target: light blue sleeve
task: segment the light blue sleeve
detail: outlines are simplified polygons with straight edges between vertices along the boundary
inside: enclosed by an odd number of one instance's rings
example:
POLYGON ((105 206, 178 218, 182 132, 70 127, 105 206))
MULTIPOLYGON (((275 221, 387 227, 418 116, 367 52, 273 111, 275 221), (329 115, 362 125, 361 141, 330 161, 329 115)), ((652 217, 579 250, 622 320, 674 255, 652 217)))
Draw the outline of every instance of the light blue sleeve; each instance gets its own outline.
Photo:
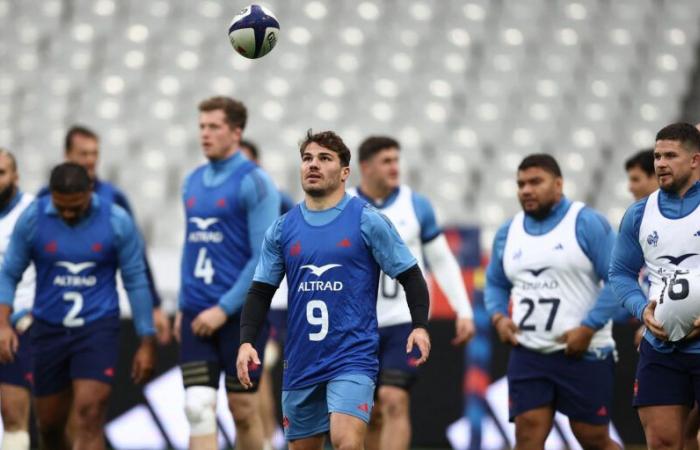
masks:
POLYGON ((444 231, 438 226, 434 210, 428 198, 414 192, 412 194, 412 201, 420 224, 421 232, 421 240, 423 244, 430 242, 441 234, 444 231))
POLYGON ((266 283, 278 287, 285 274, 285 266, 281 243, 282 225, 286 215, 279 218, 266 232, 262 246, 260 258, 254 274, 253 281, 266 283))
POLYGON ((366 204, 361 217, 361 232, 364 242, 370 249, 375 260, 379 265, 382 271, 392 278, 396 277, 413 266, 417 265, 417 261, 404 242, 391 222, 376 209, 366 204))
POLYGON ((630 207, 623 218, 615 244, 613 249, 609 271, 609 280, 618 302, 623 306, 635 317, 641 321, 643 311, 647 303, 647 299, 639 284, 639 273, 644 264, 644 255, 638 239, 641 221, 646 203, 646 198, 630 207))
POLYGON ((153 299, 146 271, 143 244, 139 233, 131 216, 121 207, 115 204, 112 208, 110 221, 115 235, 115 246, 117 250, 120 272, 131 307, 134 324, 138 336, 149 336, 155 334, 152 315, 153 307, 153 299))
POLYGON ((0 272, 0 303, 12 307, 15 295, 16 287, 22 278, 24 272, 31 262, 31 253, 32 243, 36 233, 38 210, 38 203, 35 201, 28 206, 18 219, 13 230, 0 272))
POLYGON ((232 315, 241 309, 245 301, 246 296, 252 282, 256 267, 260 258, 261 250, 266 231, 275 221, 279 217, 280 207, 280 197, 276 188, 267 174, 257 167, 242 180, 239 199, 247 211, 249 242, 251 253, 251 257, 242 270, 234 286, 220 298, 219 305, 228 315, 232 315))
POLYGON ((576 225, 576 237, 583 251, 592 263, 596 274, 604 283, 604 288, 600 291, 597 301, 581 324, 596 330, 604 326, 617 312, 619 307, 613 291, 608 281, 608 275, 610 264, 610 259, 615 241, 615 234, 608 222, 602 215, 590 208, 586 207, 579 214, 576 225))
POLYGON ((499 228, 494 238, 490 261, 486 271, 486 281, 484 295, 484 299, 485 307, 489 315, 492 316, 497 313, 508 315, 508 306, 512 284, 506 275, 503 266, 503 256, 509 228, 512 221, 509 220, 499 228))
MULTIPOLYGON (((187 213, 185 209, 184 202, 186 202, 185 196, 187 191, 188 184, 192 176, 192 172, 186 176, 182 185, 180 191, 182 202, 183 211, 185 220, 184 226, 184 230, 187 230, 187 213)), ((185 270, 185 253, 187 245, 187 237, 185 234, 185 241, 182 247, 180 265, 180 279, 184 280, 186 275, 185 270)), ((181 287, 178 292, 178 310, 182 310, 184 304, 183 291, 181 287)))

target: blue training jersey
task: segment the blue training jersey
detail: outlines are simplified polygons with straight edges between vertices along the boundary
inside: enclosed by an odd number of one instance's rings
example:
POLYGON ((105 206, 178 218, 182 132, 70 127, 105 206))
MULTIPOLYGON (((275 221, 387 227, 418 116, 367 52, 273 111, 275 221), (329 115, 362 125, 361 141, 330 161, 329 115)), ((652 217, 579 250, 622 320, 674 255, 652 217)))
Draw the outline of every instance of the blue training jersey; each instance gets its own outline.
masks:
POLYGON ((288 333, 285 351, 284 389, 297 389, 323 382, 342 374, 359 373, 375 379, 378 371, 378 336, 376 314, 376 299, 380 269, 393 278, 418 263, 387 219, 361 199, 346 195, 336 207, 323 211, 309 211, 302 202, 281 218, 267 231, 261 257, 254 280, 277 286, 285 274, 289 288, 288 315, 288 333))
POLYGON ((102 318, 119 316, 119 307, 115 276, 119 267, 129 297, 137 333, 142 336, 153 334, 152 311, 152 297, 150 292, 143 262, 143 247, 131 217, 121 208, 93 195, 90 208, 85 216, 77 224, 70 226, 61 219, 48 196, 37 199, 22 215, 15 226, 0 274, 0 303, 11 305, 17 283, 26 267, 33 261, 37 272, 36 291, 32 313, 38 320, 68 327, 78 327, 102 318))

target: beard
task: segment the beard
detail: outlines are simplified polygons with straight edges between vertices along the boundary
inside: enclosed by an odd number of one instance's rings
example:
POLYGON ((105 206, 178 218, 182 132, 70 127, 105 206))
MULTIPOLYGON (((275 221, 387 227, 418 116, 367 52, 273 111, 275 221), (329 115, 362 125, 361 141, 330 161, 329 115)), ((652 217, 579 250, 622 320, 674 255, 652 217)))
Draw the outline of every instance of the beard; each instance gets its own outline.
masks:
POLYGON ((0 189, 0 209, 4 209, 9 203, 13 197, 16 192, 16 188, 14 185, 10 185, 1 191, 0 189))
POLYGON ((540 204, 539 207, 534 210, 530 211, 524 211, 529 215, 538 220, 542 220, 546 218, 550 213, 554 205, 554 202, 544 204, 540 204))

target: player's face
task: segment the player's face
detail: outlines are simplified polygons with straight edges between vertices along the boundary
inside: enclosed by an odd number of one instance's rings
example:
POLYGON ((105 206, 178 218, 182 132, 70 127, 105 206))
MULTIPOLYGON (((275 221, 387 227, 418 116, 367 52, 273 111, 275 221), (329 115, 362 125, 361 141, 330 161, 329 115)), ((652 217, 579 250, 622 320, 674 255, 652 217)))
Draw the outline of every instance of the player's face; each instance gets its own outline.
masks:
POLYGON ((99 154, 99 144, 97 140, 91 137, 77 134, 72 137, 71 147, 66 151, 66 160, 78 164, 86 169, 90 178, 94 180, 96 177, 96 170, 99 154))
POLYGON ((308 144, 302 155, 301 173, 302 185, 303 190, 309 195, 315 197, 324 197, 340 189, 344 189, 343 184, 347 179, 349 175, 349 167, 342 167, 340 159, 336 153, 313 142, 308 144))
POLYGON ((18 180, 18 175, 14 167, 11 159, 6 154, 0 154, 0 205, 4 205, 9 201, 16 191, 18 180))
POLYGON ((655 175, 647 175, 647 173, 639 167, 637 166, 631 168, 627 171, 628 181, 628 188, 636 200, 639 200, 650 195, 652 193, 658 188, 658 182, 655 175))
POLYGON ((242 130, 238 127, 232 129, 226 121, 224 110, 200 111, 199 119, 200 141, 205 157, 212 161, 222 160, 231 155, 237 148, 241 138, 242 130))
POLYGON ((545 217, 557 201, 561 198, 563 186, 563 179, 539 167, 532 167, 518 172, 517 176, 518 192, 518 197, 522 207, 525 212, 538 218, 545 217))
POLYGON ((654 165, 659 187, 665 191, 672 192, 678 192, 688 185, 695 178, 695 172, 700 165, 700 154, 697 152, 687 151, 679 141, 665 140, 660 140, 656 142, 654 153, 654 165))
POLYGON ((89 208, 91 199, 91 189, 90 191, 66 194, 55 192, 51 193, 54 206, 62 220, 71 225, 76 223, 85 215, 89 208))
POLYGON ((398 187, 400 183, 400 165, 399 161, 400 153, 399 149, 393 147, 391 148, 383 149, 368 160, 362 163, 363 175, 371 183, 380 187, 384 190, 390 191, 398 187))

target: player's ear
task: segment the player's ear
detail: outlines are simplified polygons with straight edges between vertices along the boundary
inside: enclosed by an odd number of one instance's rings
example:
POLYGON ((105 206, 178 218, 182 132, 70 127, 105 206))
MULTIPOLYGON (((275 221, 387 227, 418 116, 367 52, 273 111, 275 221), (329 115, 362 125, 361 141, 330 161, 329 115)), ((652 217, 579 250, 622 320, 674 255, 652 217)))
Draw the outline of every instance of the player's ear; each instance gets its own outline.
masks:
POLYGON ((346 166, 341 168, 341 180, 342 182, 346 182, 350 175, 350 167, 348 166, 346 166))
POLYGON ((555 178, 555 186, 559 192, 563 192, 563 178, 558 176, 556 177, 555 178))

